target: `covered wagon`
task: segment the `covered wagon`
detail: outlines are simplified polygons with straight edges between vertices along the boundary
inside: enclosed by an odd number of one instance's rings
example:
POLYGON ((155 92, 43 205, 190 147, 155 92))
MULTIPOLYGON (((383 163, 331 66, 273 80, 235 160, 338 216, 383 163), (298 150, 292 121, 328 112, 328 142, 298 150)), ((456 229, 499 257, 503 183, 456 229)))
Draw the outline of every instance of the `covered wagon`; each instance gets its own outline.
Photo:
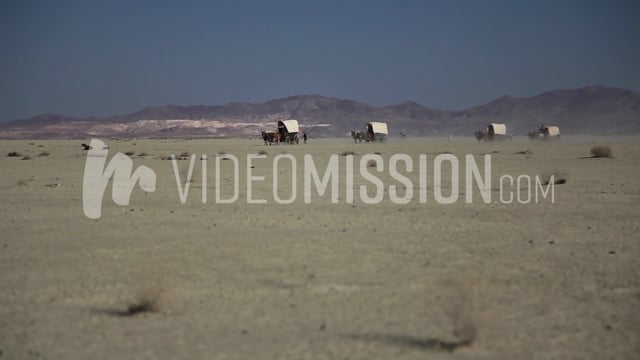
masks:
POLYGON ((560 135, 560 131, 558 126, 550 126, 542 125, 538 130, 533 132, 529 133, 529 137, 532 139, 546 139, 544 140, 560 138, 559 137, 560 135))
POLYGON ((505 137, 507 136, 507 128, 505 124, 496 123, 492 123, 487 126, 487 131, 489 135, 490 138, 494 138, 505 137))
POLYGON ((479 142, 483 140, 489 141, 508 138, 507 129, 506 124, 495 123, 491 123, 486 127, 486 131, 476 131, 475 135, 479 142))
POLYGON ((542 130, 542 132, 545 138, 551 138, 560 136, 560 131, 558 126, 544 126, 542 130))
POLYGON ((280 135, 280 141, 285 142, 289 144, 294 144, 292 143, 299 144, 299 139, 298 135, 299 131, 299 125, 297 120, 292 119, 286 120, 278 121, 278 131, 280 135))
POLYGON ((388 135, 388 127, 386 123, 382 122, 369 122, 367 125, 367 139, 371 141, 378 141, 382 142, 385 141, 388 135))

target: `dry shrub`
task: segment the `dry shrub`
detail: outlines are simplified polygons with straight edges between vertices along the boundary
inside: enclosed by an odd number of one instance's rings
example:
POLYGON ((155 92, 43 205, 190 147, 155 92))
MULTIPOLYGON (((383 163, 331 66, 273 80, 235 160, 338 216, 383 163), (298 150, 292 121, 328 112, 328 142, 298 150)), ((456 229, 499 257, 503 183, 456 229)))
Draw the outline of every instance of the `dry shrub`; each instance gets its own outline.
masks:
POLYGON ((214 155, 216 156, 214 157, 221 158, 223 160, 230 160, 230 157, 228 157, 226 152, 224 151, 220 151, 214 155))
POLYGON ((258 152, 258 155, 264 155, 264 156, 268 155, 268 152, 264 150, 262 150, 258 152))
POLYGON ((340 155, 344 156, 348 156, 352 155, 351 156, 355 155, 355 152, 353 151, 345 151, 340 155))
POLYGON ((124 154, 128 156, 132 156, 136 153, 133 151, 126 151, 124 154))
POLYGON ((567 172, 559 170, 554 170, 549 173, 543 174, 540 179, 542 182, 543 180, 542 185, 548 185, 552 183, 555 184, 565 184, 567 183, 567 179, 568 177, 567 172))
POLYGON ((367 167, 375 167, 377 166, 377 162, 374 160, 369 160, 367 163, 367 167))
POLYGON ((477 342, 483 333, 486 334, 490 333, 491 323, 496 319, 490 318, 491 314, 487 312, 488 306, 492 306, 487 298, 491 294, 488 290, 488 284, 480 279, 473 280, 473 275, 461 277, 463 278, 452 283, 452 296, 449 300, 450 305, 448 315, 451 325, 452 333, 456 340, 448 345, 454 348, 469 346, 477 342))
POLYGON ((592 155, 592 157, 597 158, 613 158, 613 154, 611 149, 609 146, 603 145, 598 145, 593 147, 592 147, 590 151, 592 155))
MULTIPOLYGON (((564 178, 555 178, 554 176, 553 183, 554 184, 566 184, 567 182, 568 181, 564 178)), ((542 185, 549 185, 551 181, 552 180, 548 180, 542 185)))
POLYGON ((41 157, 45 157, 50 155, 50 153, 45 151, 40 153, 36 156, 41 157))
POLYGON ((25 186, 27 185, 27 181, 23 179, 20 180, 16 183, 20 186, 25 186))
POLYGON ((159 274, 155 272, 147 270, 134 274, 134 282, 135 290, 133 299, 127 306, 126 314, 131 316, 143 313, 154 313, 161 312, 164 304, 164 298, 166 294, 166 290, 164 278, 159 274))
POLYGON ((32 158, 28 155, 26 155, 22 157, 21 160, 29 160, 32 158))
POLYGON ((148 156, 148 154, 144 152, 142 152, 138 154, 139 157, 143 157, 148 156))
POLYGON ((532 153, 532 151, 531 151, 527 149, 528 150, 526 150, 515 152, 515 154, 526 155, 531 155, 532 153))
POLYGON ((456 289, 457 295, 452 301, 451 321, 453 328, 453 334, 461 345, 469 345, 475 341, 478 334, 476 314, 476 301, 477 293, 472 285, 466 282, 456 284, 456 289))
POLYGON ((12 151, 7 154, 8 157, 19 157, 22 155, 18 152, 12 151))
POLYGON ((172 160, 172 155, 174 156, 176 160, 186 160, 190 159, 190 154, 186 152, 184 152, 179 155, 170 154, 169 156, 162 154, 157 157, 158 158, 161 160, 172 160))
MULTIPOLYGON (((179 155, 174 157, 177 159, 175 160, 186 160, 190 159, 191 155, 191 154, 187 152, 183 152, 179 155)), ((168 160, 171 160, 171 156, 170 156, 164 159, 168 160)))

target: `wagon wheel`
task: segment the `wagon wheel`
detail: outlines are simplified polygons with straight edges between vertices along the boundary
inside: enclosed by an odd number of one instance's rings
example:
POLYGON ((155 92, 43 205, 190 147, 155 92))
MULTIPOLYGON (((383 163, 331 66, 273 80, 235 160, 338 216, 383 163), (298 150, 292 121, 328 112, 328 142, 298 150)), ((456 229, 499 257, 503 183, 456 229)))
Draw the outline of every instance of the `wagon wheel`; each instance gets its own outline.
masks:
POLYGON ((297 134, 294 136, 295 143, 298 144, 299 144, 299 138, 297 134))

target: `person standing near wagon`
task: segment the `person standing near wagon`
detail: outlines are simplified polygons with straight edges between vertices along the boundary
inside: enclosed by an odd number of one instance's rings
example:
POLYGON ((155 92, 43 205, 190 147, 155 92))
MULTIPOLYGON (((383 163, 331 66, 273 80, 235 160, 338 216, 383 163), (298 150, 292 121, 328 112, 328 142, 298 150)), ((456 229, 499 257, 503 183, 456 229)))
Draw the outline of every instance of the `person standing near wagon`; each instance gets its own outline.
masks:
POLYGON ((303 134, 303 139, 305 145, 307 143, 307 139, 308 139, 306 132, 303 134))

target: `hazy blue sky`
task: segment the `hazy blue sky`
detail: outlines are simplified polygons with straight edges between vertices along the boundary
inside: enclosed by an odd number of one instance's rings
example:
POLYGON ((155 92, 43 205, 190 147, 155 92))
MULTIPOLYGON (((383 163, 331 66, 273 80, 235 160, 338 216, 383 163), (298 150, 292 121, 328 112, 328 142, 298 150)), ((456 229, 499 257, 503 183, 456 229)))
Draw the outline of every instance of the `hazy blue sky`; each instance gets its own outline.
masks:
POLYGON ((222 104, 233 101, 257 102, 297 94, 317 94, 353 99, 379 105, 414 100, 431 107, 455 109, 481 104, 503 95, 530 96, 549 89, 578 87, 597 83, 640 90, 640 1, 487 1, 222 1, 22 1, 4 1, 0 6, 0 122, 47 112, 80 116, 125 114, 147 106, 169 104, 222 104))

